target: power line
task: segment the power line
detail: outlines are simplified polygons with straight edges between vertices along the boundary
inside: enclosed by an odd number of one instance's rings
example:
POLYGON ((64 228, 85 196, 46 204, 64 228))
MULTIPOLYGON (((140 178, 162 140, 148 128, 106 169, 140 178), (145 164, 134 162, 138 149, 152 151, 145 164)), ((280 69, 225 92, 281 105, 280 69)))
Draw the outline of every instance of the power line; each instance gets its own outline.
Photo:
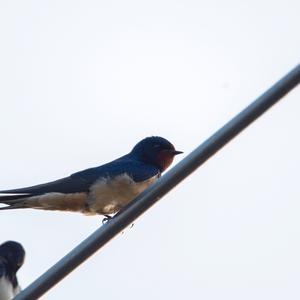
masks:
POLYGON ((300 64, 291 71, 257 99, 226 124, 192 152, 151 186, 137 197, 111 220, 97 230, 37 279, 13 299, 18 300, 33 300, 38 298, 46 292, 71 272, 79 265, 83 262, 129 225, 155 203, 218 151, 244 129, 264 113, 290 91, 300 83, 300 64))

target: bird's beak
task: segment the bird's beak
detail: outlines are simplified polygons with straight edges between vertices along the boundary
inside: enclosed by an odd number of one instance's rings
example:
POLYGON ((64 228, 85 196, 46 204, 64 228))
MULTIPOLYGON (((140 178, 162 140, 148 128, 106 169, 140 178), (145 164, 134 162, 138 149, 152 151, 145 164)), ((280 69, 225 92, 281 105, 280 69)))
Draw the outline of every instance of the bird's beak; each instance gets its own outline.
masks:
POLYGON ((173 150, 172 153, 174 155, 182 154, 184 152, 181 151, 173 150))

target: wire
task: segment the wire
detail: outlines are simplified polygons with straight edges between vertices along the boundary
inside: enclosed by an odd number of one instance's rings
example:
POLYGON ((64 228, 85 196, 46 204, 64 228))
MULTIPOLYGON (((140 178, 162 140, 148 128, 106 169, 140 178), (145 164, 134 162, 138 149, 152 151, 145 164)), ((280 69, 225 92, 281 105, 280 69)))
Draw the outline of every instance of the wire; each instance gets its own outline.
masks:
POLYGON ((300 83, 300 64, 291 71, 257 99, 226 124, 169 171, 156 182, 132 201, 120 212, 105 224, 93 233, 47 271, 26 288, 13 299, 18 300, 33 300, 38 298, 46 292, 71 272, 78 266, 108 242, 130 224, 179 183, 188 176, 238 134, 264 113, 290 91, 300 83))

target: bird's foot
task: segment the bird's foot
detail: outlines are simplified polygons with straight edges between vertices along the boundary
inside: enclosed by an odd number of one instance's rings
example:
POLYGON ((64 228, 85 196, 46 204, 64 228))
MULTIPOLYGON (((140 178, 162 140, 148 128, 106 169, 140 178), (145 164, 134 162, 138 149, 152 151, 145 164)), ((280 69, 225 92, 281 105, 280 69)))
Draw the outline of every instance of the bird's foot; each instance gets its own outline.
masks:
POLYGON ((103 215, 106 217, 102 219, 102 224, 107 224, 105 223, 109 222, 109 220, 113 217, 109 215, 103 215))

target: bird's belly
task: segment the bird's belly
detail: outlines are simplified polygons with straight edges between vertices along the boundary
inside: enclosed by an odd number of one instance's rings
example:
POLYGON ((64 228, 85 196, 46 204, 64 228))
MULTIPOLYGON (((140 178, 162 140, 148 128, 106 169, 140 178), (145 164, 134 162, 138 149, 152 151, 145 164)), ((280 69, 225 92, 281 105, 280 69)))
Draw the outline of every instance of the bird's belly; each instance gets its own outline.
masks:
POLYGON ((123 174, 112 179, 108 178, 103 178, 97 181, 90 189, 87 202, 89 210, 89 213, 94 214, 94 213, 101 214, 112 214, 118 211, 132 200, 139 194, 143 191, 157 179, 157 175, 151 178, 142 182, 135 182, 128 174, 123 174))
POLYGON ((0 300, 9 300, 13 298, 16 294, 14 291, 13 287, 11 283, 6 277, 2 276, 0 279, 0 300))

